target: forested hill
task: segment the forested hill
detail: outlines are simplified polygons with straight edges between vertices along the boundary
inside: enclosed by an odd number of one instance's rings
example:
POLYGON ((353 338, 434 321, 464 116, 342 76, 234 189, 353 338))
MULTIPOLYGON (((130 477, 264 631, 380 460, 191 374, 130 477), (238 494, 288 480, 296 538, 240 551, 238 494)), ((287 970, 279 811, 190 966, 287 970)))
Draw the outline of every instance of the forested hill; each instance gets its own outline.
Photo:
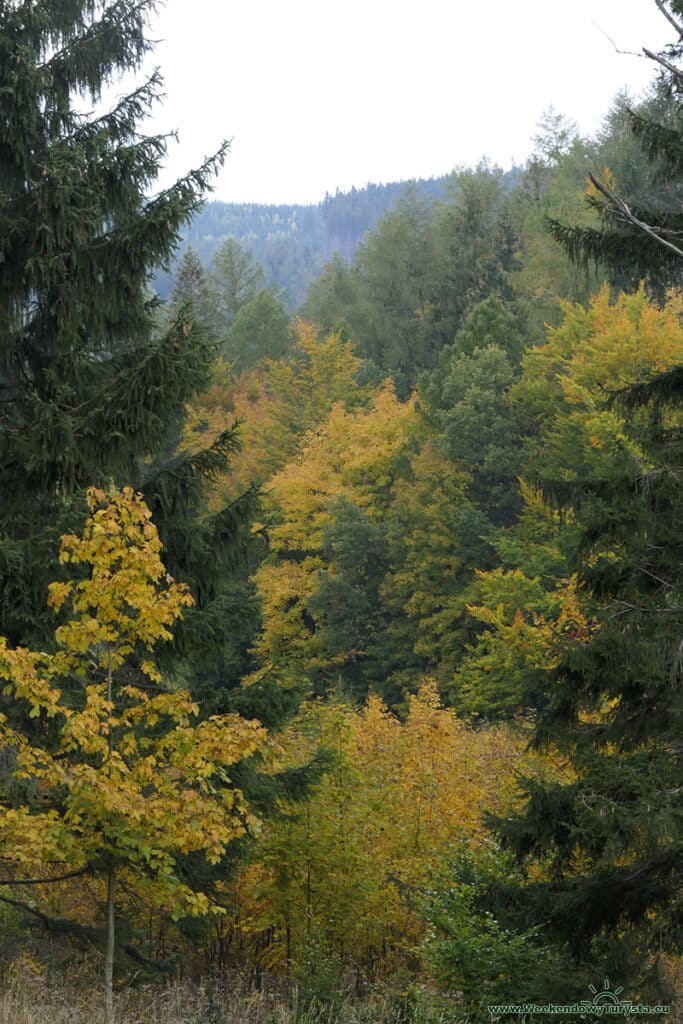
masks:
MULTIPOLYGON (((311 282, 336 252, 349 263, 356 247, 368 230, 373 229, 386 212, 411 188, 421 198, 440 199, 448 192, 451 176, 383 184, 369 184, 362 188, 328 195, 317 205, 274 205, 212 201, 206 203, 185 232, 170 273, 160 273, 154 285, 163 299, 170 293, 176 268, 186 249, 192 246, 203 265, 208 266, 218 248, 230 237, 235 238, 264 269, 267 284, 285 290, 289 306, 294 309, 300 305, 311 282)), ((517 176, 510 170, 509 176, 512 181, 517 176)))

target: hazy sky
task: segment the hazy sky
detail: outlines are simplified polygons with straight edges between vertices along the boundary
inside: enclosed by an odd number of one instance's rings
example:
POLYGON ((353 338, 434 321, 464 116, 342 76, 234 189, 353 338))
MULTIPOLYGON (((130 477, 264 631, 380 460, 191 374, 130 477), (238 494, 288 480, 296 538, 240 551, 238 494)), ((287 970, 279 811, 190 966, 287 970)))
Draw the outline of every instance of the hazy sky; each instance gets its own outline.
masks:
POLYGON ((216 148, 223 138, 232 138, 232 150, 217 181, 214 198, 239 202, 315 202, 339 188, 446 173, 458 165, 472 165, 484 156, 506 167, 529 156, 538 118, 551 104, 587 133, 596 130, 616 90, 625 86, 637 94, 653 75, 647 59, 617 54, 613 43, 624 51, 659 47, 672 38, 670 28, 651 0, 422 0, 408 4, 390 0, 169 0, 153 22, 153 34, 160 42, 153 57, 165 76, 166 100, 149 127, 179 129, 180 144, 170 146, 169 169, 177 176, 216 148))

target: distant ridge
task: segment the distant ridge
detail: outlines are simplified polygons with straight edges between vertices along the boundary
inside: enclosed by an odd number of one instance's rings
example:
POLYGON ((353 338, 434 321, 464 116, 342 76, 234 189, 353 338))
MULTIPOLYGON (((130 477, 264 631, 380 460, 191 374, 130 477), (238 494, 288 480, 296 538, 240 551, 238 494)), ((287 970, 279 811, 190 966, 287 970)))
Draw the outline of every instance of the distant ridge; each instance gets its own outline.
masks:
POLYGON ((192 247, 204 265, 209 267, 217 249, 230 237, 234 237, 263 266, 267 283, 285 292, 289 307, 294 310, 303 302, 308 286, 335 254, 350 263, 355 250, 365 235, 408 191, 420 198, 433 201, 446 197, 450 175, 437 178, 368 185, 327 196, 316 205, 288 204, 279 205, 209 201, 201 209, 184 235, 171 271, 159 273, 153 284, 161 297, 166 299, 172 287, 175 268, 185 250, 192 247))

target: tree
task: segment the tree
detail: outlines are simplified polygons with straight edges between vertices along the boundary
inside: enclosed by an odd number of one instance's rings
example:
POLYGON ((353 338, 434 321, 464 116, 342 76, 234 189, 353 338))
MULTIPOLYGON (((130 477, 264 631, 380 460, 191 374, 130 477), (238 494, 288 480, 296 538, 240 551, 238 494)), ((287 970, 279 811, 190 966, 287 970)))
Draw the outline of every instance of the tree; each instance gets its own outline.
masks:
POLYGON ((201 853, 209 863, 218 862, 230 842, 253 826, 254 817, 227 773, 230 766, 256 752, 265 735, 259 723, 228 714, 197 721, 199 709, 188 692, 165 685, 150 652, 161 641, 170 639, 172 626, 192 600, 188 587, 172 580, 160 558, 161 542, 142 497, 128 488, 108 499, 94 488, 87 493, 91 513, 82 536, 64 535, 59 560, 87 571, 85 579, 53 582, 48 599, 54 610, 70 607, 71 617, 56 629, 57 651, 52 655, 9 646, 0 639, 0 675, 5 683, 4 692, 29 707, 29 716, 45 723, 52 721, 57 732, 52 748, 37 747, 2 721, 2 743, 15 752, 14 776, 36 782, 39 795, 19 808, 1 807, 3 864, 14 876, 28 866, 49 876, 66 872, 104 876, 106 886, 105 1023, 113 1024, 116 878, 145 889, 148 897, 175 915, 205 913, 212 907, 209 899, 182 880, 178 856, 201 853), (64 693, 56 685, 58 679, 73 681, 64 693))
POLYGON ((424 901, 423 915, 431 927, 421 947, 422 957, 441 983, 451 992, 456 992, 466 1007, 468 1020, 490 1020, 494 1009, 489 1004, 551 999, 556 995, 562 969, 567 969, 553 950, 543 946, 538 927, 518 931, 502 918, 508 908, 497 906, 497 917, 488 908, 512 878, 520 879, 519 867, 509 853, 505 855, 491 843, 488 847, 469 849, 464 842, 449 851, 440 874, 430 888, 424 901), (539 973, 542 969, 553 976, 554 987, 539 988, 539 973))
POLYGON ((566 776, 549 783, 525 782, 527 802, 523 813, 498 822, 499 835, 518 857, 545 873, 517 893, 531 919, 546 926, 550 935, 568 944, 577 963, 591 964, 603 957, 611 975, 632 983, 643 977, 658 950, 676 950, 679 945, 683 816, 680 730, 682 713, 680 639, 683 616, 680 599, 682 446, 680 401, 674 402, 683 352, 679 297, 660 310, 640 291, 609 305, 606 287, 590 308, 568 307, 564 326, 551 333, 549 344, 525 356, 526 378, 518 385, 520 405, 535 421, 529 449, 537 480, 577 533, 568 567, 579 575, 578 599, 588 615, 583 627, 579 616, 551 647, 554 668, 535 732, 536 745, 558 750, 568 761, 566 776))
MULTIPOLYGON (((399 403, 389 382, 375 394, 371 407, 347 411, 341 402, 335 404, 324 422, 306 436, 296 457, 272 478, 270 491, 274 500, 274 523, 270 531, 271 555, 255 575, 263 609, 263 627, 254 647, 264 673, 280 677, 315 679, 319 691, 338 678, 345 664, 364 656, 356 645, 374 637, 381 616, 373 612, 373 623, 347 647, 354 625, 363 620, 377 596, 377 574, 381 569, 381 533, 372 524, 382 520, 391 501, 392 485, 404 470, 417 418, 414 402, 399 403), (333 615, 334 623, 327 617, 326 600, 336 601, 339 588, 358 586, 362 579, 364 591, 355 614, 351 608, 342 629, 343 616, 333 615), (343 576, 331 581, 336 571, 325 557, 343 563, 343 576), (355 542, 370 547, 356 558, 348 549, 355 542), (312 598, 321 584, 322 595, 312 598)), ((376 671, 383 676, 382 668, 375 661, 376 671)))
POLYGON ((235 363, 240 370, 252 367, 263 358, 277 359, 285 356, 290 340, 289 318, 285 305, 274 289, 263 289, 241 307, 234 320, 226 348, 228 357, 235 363))
POLYGON ((122 72, 138 70, 151 45, 146 34, 151 0, 118 0, 108 6, 101 0, 54 4, 0 3, 0 338, 0 632, 15 643, 50 642, 51 626, 45 604, 46 583, 57 576, 56 554, 59 535, 79 529, 85 517, 85 487, 131 484, 143 491, 164 541, 164 560, 171 575, 190 583, 195 603, 175 633, 171 658, 201 645, 206 657, 224 648, 230 637, 226 582, 247 543, 256 503, 253 490, 199 524, 204 481, 226 467, 239 442, 229 425, 206 450, 171 458, 187 398, 207 382, 213 351, 197 319, 181 307, 173 323, 156 334, 157 304, 147 285, 156 267, 169 262, 181 227, 198 207, 227 147, 161 193, 149 195, 166 148, 166 137, 140 135, 139 123, 159 96, 161 80, 157 72, 97 118, 80 113, 79 95, 96 102, 122 72))
POLYGON ((370 973, 374 965, 412 950, 425 930, 417 914, 422 888, 430 883, 450 842, 460 837, 476 848, 491 841, 480 821, 485 805, 504 810, 512 798, 512 778, 521 765, 531 771, 535 759, 523 752, 521 739, 500 727, 473 731, 440 703, 434 683, 427 680, 408 698, 405 721, 398 720, 378 697, 372 695, 361 709, 337 700, 308 702, 282 736, 277 757, 286 764, 297 763, 322 744, 333 758, 330 769, 300 804, 282 801, 282 815, 268 824, 257 841, 252 862, 244 869, 251 883, 242 892, 240 911, 246 928, 265 937, 264 962, 271 967, 303 970, 312 951, 334 954, 338 965, 349 963, 370 973))
POLYGON ((542 114, 537 125, 537 133, 533 139, 536 148, 536 152, 543 160, 552 164, 557 164, 569 149, 577 134, 577 127, 575 123, 556 110, 552 104, 542 114))
POLYGON ((451 184, 451 201, 437 204, 433 230, 436 237, 437 273, 432 292, 431 323, 433 366, 440 350, 452 343, 468 312, 482 300, 495 293, 504 303, 513 298, 510 275, 519 267, 518 227, 513 205, 510 201, 510 189, 500 169, 482 163, 473 171, 465 171, 454 175, 451 184))
MULTIPOLYGON (((0 492, 0 632, 17 642, 50 637, 44 599, 47 581, 54 576, 58 536, 82 522, 84 489, 88 484, 143 483, 153 502, 162 483, 148 465, 181 415, 184 400, 206 380, 210 355, 200 329, 182 316, 159 336, 154 334, 156 304, 147 287, 152 271, 170 259, 182 225, 197 207, 225 153, 225 145, 203 165, 155 196, 148 195, 166 148, 165 136, 140 136, 137 124, 159 96, 161 81, 157 72, 100 117, 80 114, 77 98, 85 94, 94 104, 119 73, 138 69, 151 44, 145 34, 150 1, 119 0, 112 4, 73 1, 55 6, 8 2, 0 4, 0 277, 0 492)), ((207 470, 206 459, 185 467, 183 483, 207 470)), ((210 456, 215 461, 235 446, 227 434, 210 456)), ((182 555, 168 547, 176 571, 182 555)), ((166 517, 157 517, 166 534, 166 517)))
POLYGON ((550 233, 562 243, 574 259, 599 261, 614 270, 650 280, 651 285, 661 293, 667 285, 681 283, 683 216, 680 212, 680 175, 683 168, 683 123, 682 119, 683 73, 680 62, 683 52, 683 5, 680 0, 655 0, 656 5, 676 33, 675 41, 658 53, 643 46, 643 54, 653 62, 659 73, 659 96, 666 101, 644 109, 630 109, 627 114, 631 129, 650 162, 655 181, 670 186, 668 195, 660 193, 653 203, 629 196, 608 170, 600 174, 589 172, 589 187, 586 194, 587 202, 597 213, 602 223, 595 227, 571 226, 554 219, 549 220, 550 233))
POLYGON ((184 253, 177 270, 168 305, 171 322, 182 314, 188 319, 187 314, 188 306, 192 316, 197 317, 201 325, 208 331, 212 338, 219 337, 220 331, 219 297, 211 283, 209 275, 192 248, 188 248, 184 253))
POLYGON ((254 262, 252 255, 240 245, 236 238, 228 238, 214 256, 214 282, 219 295, 220 307, 225 329, 229 331, 241 309, 255 297, 262 290, 264 283, 263 271, 260 265, 254 262))

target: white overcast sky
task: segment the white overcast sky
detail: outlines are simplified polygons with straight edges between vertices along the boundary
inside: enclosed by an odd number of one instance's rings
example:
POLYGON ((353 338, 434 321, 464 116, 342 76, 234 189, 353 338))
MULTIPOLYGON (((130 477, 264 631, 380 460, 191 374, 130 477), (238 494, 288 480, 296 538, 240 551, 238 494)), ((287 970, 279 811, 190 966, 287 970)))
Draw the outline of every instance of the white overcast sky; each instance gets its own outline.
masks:
POLYGON ((153 22, 152 35, 160 41, 152 58, 164 74, 166 98, 147 130, 178 129, 180 143, 169 146, 169 172, 179 175, 216 149, 222 138, 232 138, 231 152, 216 183, 214 198, 236 202, 313 203, 339 188, 444 174, 458 165, 472 165, 485 156, 504 167, 528 157, 539 117, 550 105, 576 122, 585 134, 595 130, 620 87, 639 94, 653 74, 647 59, 618 54, 615 49, 639 51, 643 44, 656 49, 671 39, 671 30, 651 0, 412 0, 285 0, 167 0, 153 22))

